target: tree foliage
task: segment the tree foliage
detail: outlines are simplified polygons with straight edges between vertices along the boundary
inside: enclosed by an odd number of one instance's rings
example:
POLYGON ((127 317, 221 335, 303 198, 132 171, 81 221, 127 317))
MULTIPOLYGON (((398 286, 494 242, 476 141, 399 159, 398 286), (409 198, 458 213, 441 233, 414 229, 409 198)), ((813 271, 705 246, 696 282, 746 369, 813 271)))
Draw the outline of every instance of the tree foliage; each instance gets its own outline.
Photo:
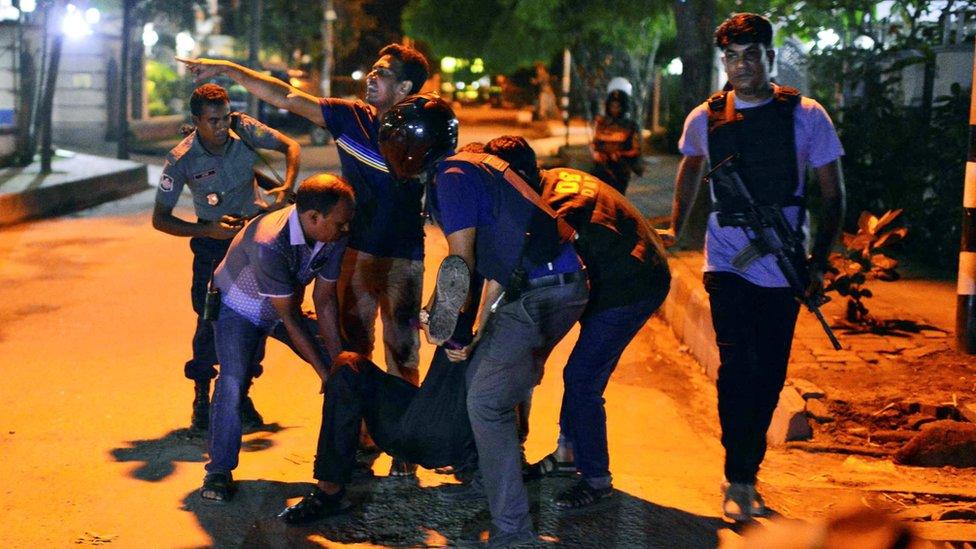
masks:
POLYGON ((552 60, 565 48, 570 48, 574 61, 575 81, 584 85, 583 103, 586 108, 601 96, 610 77, 625 75, 634 83, 639 108, 643 107, 649 88, 656 52, 662 38, 673 30, 666 0, 609 0, 602 2, 574 0, 464 0, 444 3, 433 0, 415 0, 409 4, 404 15, 404 24, 408 33, 429 43, 435 56, 480 57, 491 71, 510 72, 535 62, 552 60))

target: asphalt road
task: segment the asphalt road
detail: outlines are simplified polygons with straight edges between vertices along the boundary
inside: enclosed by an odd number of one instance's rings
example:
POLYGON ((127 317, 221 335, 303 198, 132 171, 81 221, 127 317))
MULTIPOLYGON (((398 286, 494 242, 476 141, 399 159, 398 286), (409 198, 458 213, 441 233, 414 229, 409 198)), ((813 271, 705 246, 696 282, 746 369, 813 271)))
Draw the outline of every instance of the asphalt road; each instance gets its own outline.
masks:
MULTIPOLYGON (((196 497, 207 455, 204 441, 187 433, 193 385, 182 376, 194 320, 188 297, 190 252, 186 240, 155 232, 150 225, 152 190, 64 218, 19 225, 0 232, 0 353, 3 375, 0 414, 0 509, 7 520, 0 539, 8 547, 91 545, 180 547, 313 546, 340 544, 392 546, 456 543, 487 528, 487 512, 478 505, 452 505, 440 500, 436 486, 451 480, 423 470, 415 483, 385 479, 389 458, 382 457, 374 467, 380 478, 352 487, 351 496, 358 505, 349 515, 302 529, 285 528, 273 515, 308 488, 322 402, 314 372, 277 342, 269 344, 265 372, 251 391, 270 428, 247 436, 236 476, 241 490, 227 506, 206 506, 196 497)), ((721 452, 713 424, 690 411, 688 395, 710 410, 710 386, 694 375, 695 367, 660 320, 653 319, 627 352, 607 393, 612 461, 617 496, 591 512, 559 514, 550 500, 569 480, 548 480, 531 488, 537 529, 551 542, 568 546, 631 547, 715 547, 721 537, 737 538, 718 517, 721 452), (663 377, 672 394, 659 390, 663 377)), ((537 460, 553 449, 561 388, 560 370, 576 338, 575 330, 556 349, 535 399, 528 457, 537 460)), ((305 148, 302 175, 337 167, 333 147, 305 148)), ((447 247, 438 230, 428 228, 426 267, 434 273, 447 247)), ((462 142, 488 139, 509 129, 489 126, 462 133, 462 142)), ((157 181, 161 157, 144 157, 151 164, 150 181, 157 181)), ((186 195, 175 213, 191 217, 186 195)), ((433 348, 423 346, 421 363, 429 363, 433 348)))

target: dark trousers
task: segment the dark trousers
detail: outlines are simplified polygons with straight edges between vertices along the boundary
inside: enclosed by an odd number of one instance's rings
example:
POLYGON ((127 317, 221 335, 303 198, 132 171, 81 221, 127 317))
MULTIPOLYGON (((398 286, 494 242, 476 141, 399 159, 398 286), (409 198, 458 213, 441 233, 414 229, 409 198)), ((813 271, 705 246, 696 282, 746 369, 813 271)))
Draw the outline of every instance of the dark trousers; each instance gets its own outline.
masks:
POLYGON ((800 306, 789 288, 766 288, 755 285, 732 273, 710 272, 704 274, 704 286, 709 295, 713 325, 720 356, 720 365, 717 382, 719 415, 722 433, 721 440, 726 452, 725 475, 729 482, 754 483, 766 450, 766 433, 785 380, 794 329, 800 306))
MULTIPOLYGON (((213 271, 225 256, 232 239, 221 240, 204 237, 195 237, 190 239, 190 247, 193 254, 191 291, 190 291, 192 307, 197 316, 196 326, 192 341, 192 359, 185 363, 184 372, 186 378, 196 381, 209 381, 217 376, 216 365, 218 361, 214 340, 214 331, 211 323, 202 318, 205 300, 209 282, 213 271)), ((263 370, 260 363, 264 355, 264 344, 263 339, 259 345, 255 360, 249 373, 251 378, 260 376, 263 370)))
POLYGON ((593 175, 605 182, 617 190, 621 195, 625 195, 631 178, 631 169, 627 162, 622 161, 599 163, 594 166, 594 171, 593 175))
POLYGON ((314 467, 314 479, 345 485, 349 483, 355 463, 355 457, 359 444, 360 427, 363 422, 378 448, 395 455, 395 444, 400 431, 401 420, 420 389, 401 378, 385 373, 364 356, 351 353, 343 353, 336 360, 327 383, 322 414, 322 419, 314 467))
POLYGON ((610 477, 606 425, 605 401, 603 397, 608 381, 625 349, 666 297, 668 285, 660 294, 641 301, 596 312, 586 311, 580 320, 580 334, 563 371, 564 391, 560 414, 560 434, 571 443, 577 468, 585 479, 609 482, 610 477))

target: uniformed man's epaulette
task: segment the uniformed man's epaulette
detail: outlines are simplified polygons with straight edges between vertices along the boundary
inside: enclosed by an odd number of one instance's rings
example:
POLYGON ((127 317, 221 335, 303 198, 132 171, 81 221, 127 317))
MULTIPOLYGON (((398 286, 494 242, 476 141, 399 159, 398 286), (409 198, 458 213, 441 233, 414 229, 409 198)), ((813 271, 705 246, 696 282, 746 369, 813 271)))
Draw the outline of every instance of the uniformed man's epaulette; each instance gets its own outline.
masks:
POLYGON ((193 132, 188 135, 170 151, 168 156, 171 163, 179 160, 189 152, 192 146, 195 136, 195 132, 193 132))

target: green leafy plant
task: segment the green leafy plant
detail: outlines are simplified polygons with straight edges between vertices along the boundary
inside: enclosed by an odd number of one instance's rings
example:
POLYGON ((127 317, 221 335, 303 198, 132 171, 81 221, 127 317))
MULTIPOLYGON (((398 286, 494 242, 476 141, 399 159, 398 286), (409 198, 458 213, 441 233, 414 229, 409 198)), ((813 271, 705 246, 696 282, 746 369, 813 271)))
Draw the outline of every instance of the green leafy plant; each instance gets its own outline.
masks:
POLYGON ((825 292, 833 291, 848 298, 845 317, 840 326, 855 331, 882 331, 894 328, 870 314, 863 300, 873 296, 872 291, 864 286, 870 280, 893 281, 901 277, 896 271, 898 261, 885 255, 878 250, 902 239, 907 235, 907 227, 894 228, 890 225, 902 212, 902 209, 888 211, 879 218, 868 212, 862 212, 858 220, 858 233, 843 233, 844 252, 833 252, 829 257, 830 265, 825 276, 825 292))

